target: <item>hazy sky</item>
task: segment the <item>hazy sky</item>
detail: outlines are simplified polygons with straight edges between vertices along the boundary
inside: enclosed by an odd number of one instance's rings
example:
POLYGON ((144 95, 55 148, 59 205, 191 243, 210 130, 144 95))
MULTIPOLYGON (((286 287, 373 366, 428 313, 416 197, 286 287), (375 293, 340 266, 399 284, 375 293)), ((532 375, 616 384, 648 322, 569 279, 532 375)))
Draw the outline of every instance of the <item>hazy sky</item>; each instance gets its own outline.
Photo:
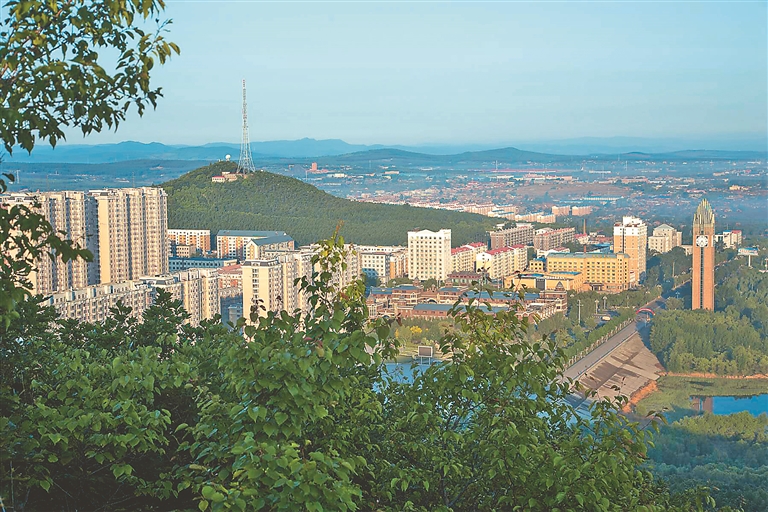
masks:
POLYGON ((192 144, 240 140, 241 79, 247 79, 251 141, 311 137, 340 138, 352 143, 412 144, 428 143, 485 143, 557 139, 587 136, 691 137, 767 132, 767 2, 460 2, 320 2, 198 1, 167 0, 167 15, 174 20, 169 38, 179 44, 183 53, 154 74, 165 95, 156 111, 139 118, 134 112, 118 131, 89 137, 70 136, 69 143, 96 143, 132 140, 192 144))

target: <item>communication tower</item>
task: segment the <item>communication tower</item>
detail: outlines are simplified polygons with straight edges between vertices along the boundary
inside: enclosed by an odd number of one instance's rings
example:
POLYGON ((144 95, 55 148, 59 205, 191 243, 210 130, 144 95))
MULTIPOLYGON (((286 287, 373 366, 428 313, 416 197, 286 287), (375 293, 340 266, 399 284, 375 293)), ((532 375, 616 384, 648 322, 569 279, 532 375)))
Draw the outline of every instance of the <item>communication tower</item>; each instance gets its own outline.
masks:
POLYGON ((241 147, 237 170, 240 173, 246 173, 255 172, 255 167, 251 156, 249 134, 247 118, 246 85, 245 78, 242 82, 243 94, 242 115, 243 119, 241 147))

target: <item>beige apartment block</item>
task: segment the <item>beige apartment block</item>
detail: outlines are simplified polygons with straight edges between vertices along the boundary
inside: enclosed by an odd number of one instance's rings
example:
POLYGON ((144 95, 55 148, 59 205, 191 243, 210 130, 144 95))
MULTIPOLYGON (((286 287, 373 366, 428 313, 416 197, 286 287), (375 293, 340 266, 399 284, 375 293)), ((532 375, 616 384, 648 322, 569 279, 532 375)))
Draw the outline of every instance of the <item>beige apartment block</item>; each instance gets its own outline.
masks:
POLYGON ((436 232, 425 230, 414 230, 408 232, 408 254, 409 278, 422 280, 433 279, 444 282, 451 270, 451 229, 442 229, 436 232))
MULTIPOLYGON (((204 253, 210 252, 211 248, 211 235, 210 230, 200 229, 168 229, 168 238, 171 250, 177 246, 191 246, 204 253)), ((181 257, 178 253, 177 256, 181 257)))
POLYGON ((539 251, 549 251, 563 246, 567 243, 573 242, 575 239, 575 228, 562 228, 558 229, 546 228, 535 231, 533 238, 533 247, 539 251))
POLYGON ((368 277, 383 283, 395 278, 402 277, 407 273, 407 249, 402 246, 362 246, 358 245, 354 247, 360 255, 360 263, 362 272, 368 277))
POLYGON ((247 260, 242 264, 243 300, 243 312, 247 320, 254 309, 260 317, 266 316, 268 311, 280 311, 284 309, 282 297, 283 287, 282 264, 276 259, 268 260, 247 260))
POLYGON ((475 265, 476 255, 472 248, 465 246, 451 249, 451 273, 460 272, 471 272, 475 271, 475 265))
POLYGON ((664 224, 654 228, 652 236, 648 236, 648 248, 653 251, 660 253, 665 253, 674 248, 682 245, 682 232, 677 231, 671 226, 664 224))
POLYGON ((630 276, 630 283, 637 284, 643 277, 646 270, 646 258, 648 243, 647 226, 641 219, 630 216, 624 216, 621 222, 615 223, 613 237, 613 253, 626 253, 630 258, 629 268, 630 276))
POLYGON ((103 283, 114 283, 136 279, 147 276, 167 275, 168 269, 169 245, 167 239, 167 195, 162 189, 147 187, 143 188, 98 190, 89 192, 97 204, 97 224, 99 281, 103 283))
POLYGON ((124 283, 95 285, 75 290, 68 290, 51 294, 42 305, 54 307, 60 319, 76 319, 82 322, 95 323, 102 322, 111 316, 110 309, 120 304, 131 308, 131 316, 140 318, 144 312, 153 302, 153 289, 148 285, 138 281, 129 281, 124 283))
POLYGON ((501 280, 513 273, 523 271, 528 266, 527 255, 527 247, 520 245, 513 247, 503 247, 478 254, 476 258, 476 266, 477 270, 485 270, 491 280, 501 280))
POLYGON ((217 234, 217 251, 220 258, 233 257, 240 260, 261 259, 263 250, 294 250, 294 240, 284 232, 274 231, 220 230, 217 234))
POLYGON ((624 253, 553 253, 546 257, 546 271, 550 274, 561 272, 578 272, 584 276, 584 283, 592 290, 610 293, 617 293, 630 288, 630 256, 624 253))
MULTIPOLYGON (((96 216, 95 203, 85 192, 75 191, 63 191, 59 192, 31 193, 12 193, 0 197, 0 203, 10 207, 15 205, 24 206, 44 216, 56 232, 63 233, 62 238, 74 241, 77 246, 90 250, 94 255, 98 256, 98 246, 95 234, 96 228, 96 216)), ((36 270, 30 277, 34 293, 47 294, 77 288, 82 288, 98 283, 97 266, 80 258, 66 262, 59 257, 52 259, 45 253, 35 263, 36 270)))

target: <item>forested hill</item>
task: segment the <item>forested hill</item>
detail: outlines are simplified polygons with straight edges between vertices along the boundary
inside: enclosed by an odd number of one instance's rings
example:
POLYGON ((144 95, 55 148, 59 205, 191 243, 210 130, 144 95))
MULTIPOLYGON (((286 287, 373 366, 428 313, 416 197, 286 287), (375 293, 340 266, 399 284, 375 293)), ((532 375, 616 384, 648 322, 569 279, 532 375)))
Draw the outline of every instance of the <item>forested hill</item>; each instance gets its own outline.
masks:
POLYGON ((359 244, 407 244, 407 231, 416 228, 436 230, 443 228, 451 228, 453 245, 486 240, 485 232, 495 224, 494 220, 481 215, 395 205, 382 205, 357 202, 333 196, 299 180, 267 172, 257 172, 237 181, 228 183, 211 183, 211 177, 225 171, 234 171, 237 166, 231 162, 219 162, 195 170, 162 185, 168 194, 168 220, 170 228, 209 229, 214 233, 221 229, 266 230, 281 230, 287 232, 301 245, 330 237, 339 221, 343 221, 344 225, 341 233, 347 241, 359 244))

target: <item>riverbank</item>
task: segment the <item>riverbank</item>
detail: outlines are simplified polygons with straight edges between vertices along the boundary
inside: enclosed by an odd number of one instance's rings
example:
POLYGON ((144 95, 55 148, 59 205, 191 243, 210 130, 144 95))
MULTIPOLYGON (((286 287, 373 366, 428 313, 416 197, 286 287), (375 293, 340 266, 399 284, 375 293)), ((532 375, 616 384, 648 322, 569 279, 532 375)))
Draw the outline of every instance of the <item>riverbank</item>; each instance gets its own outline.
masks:
POLYGON ((748 396, 762 394, 768 390, 768 378, 762 378, 755 376, 748 378, 683 376, 666 375, 659 378, 656 384, 657 390, 646 394, 636 402, 634 410, 637 415, 644 416, 651 411, 664 412, 670 422, 695 413, 691 403, 691 396, 748 396))

